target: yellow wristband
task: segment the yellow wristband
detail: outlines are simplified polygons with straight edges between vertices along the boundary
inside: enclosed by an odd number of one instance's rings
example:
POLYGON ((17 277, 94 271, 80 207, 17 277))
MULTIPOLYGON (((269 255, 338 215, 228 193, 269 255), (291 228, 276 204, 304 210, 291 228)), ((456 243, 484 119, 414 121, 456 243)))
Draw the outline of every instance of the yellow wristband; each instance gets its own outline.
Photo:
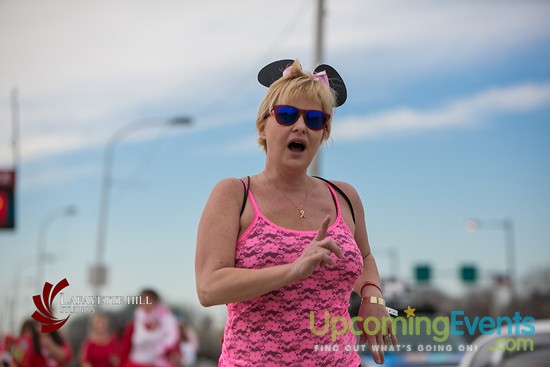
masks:
POLYGON ((385 301, 383 298, 374 296, 369 296, 371 297, 362 297, 361 304, 371 303, 376 304, 384 305, 385 307, 385 301))

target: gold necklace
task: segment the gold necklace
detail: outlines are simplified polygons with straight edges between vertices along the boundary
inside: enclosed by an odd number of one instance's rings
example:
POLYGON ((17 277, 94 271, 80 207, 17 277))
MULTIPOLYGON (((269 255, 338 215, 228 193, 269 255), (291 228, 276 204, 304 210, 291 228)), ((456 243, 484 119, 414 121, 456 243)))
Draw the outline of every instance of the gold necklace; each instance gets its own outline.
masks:
POLYGON ((292 203, 295 206, 299 213, 301 219, 306 217, 305 212, 305 207, 306 207, 310 189, 310 185, 308 185, 308 187, 306 191, 306 195, 303 206, 303 209, 296 205, 288 196, 284 195, 286 199, 292 203))

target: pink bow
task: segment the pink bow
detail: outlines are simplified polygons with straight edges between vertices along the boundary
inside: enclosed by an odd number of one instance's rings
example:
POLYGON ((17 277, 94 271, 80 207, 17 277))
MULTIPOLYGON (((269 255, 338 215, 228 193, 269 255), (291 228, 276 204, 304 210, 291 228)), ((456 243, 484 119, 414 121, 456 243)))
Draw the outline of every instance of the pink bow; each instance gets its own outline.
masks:
POLYGON ((317 80, 328 87, 330 87, 329 84, 328 75, 327 77, 326 70, 325 72, 324 70, 317 73, 313 73, 312 77, 313 77, 314 80, 317 80))
MULTIPOLYGON (((318 81, 330 88, 328 77, 325 70, 324 72, 324 70, 317 73, 313 73, 312 76, 313 79, 318 81)), ((283 72, 283 75, 286 75, 290 73, 292 66, 288 66, 283 72)))

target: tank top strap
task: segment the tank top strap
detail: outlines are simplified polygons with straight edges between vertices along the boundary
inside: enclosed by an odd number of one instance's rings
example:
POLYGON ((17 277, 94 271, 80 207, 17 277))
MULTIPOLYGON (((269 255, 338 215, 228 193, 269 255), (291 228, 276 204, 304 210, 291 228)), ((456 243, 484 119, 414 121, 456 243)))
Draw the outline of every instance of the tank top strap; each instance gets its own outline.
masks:
POLYGON ((325 182, 326 187, 327 186, 331 193, 331 195, 335 204, 335 205, 337 212, 337 218, 335 219, 340 219, 341 217, 341 212, 339 202, 338 200, 336 191, 333 189, 329 183, 325 182))

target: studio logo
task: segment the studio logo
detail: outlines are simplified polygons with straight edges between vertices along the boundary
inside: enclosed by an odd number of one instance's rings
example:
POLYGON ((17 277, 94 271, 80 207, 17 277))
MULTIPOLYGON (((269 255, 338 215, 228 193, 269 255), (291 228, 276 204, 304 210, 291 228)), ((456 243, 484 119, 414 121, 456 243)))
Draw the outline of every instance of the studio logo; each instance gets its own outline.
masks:
POLYGON ((52 304, 57 294, 69 285, 69 283, 65 277, 54 287, 51 283, 46 282, 43 289, 42 295, 33 295, 33 301, 37 309, 32 315, 32 318, 42 324, 41 329, 42 332, 47 333, 57 330, 63 326, 66 323, 70 316, 64 319, 59 319, 54 316, 52 310, 52 304))

